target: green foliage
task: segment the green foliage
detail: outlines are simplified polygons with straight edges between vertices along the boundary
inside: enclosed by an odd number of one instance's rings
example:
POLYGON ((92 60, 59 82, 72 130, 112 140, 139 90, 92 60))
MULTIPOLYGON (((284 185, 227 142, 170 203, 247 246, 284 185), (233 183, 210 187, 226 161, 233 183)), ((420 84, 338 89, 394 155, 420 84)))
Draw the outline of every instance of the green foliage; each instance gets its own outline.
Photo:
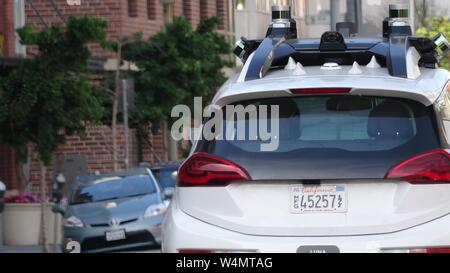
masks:
MULTIPOLYGON (((425 26, 418 29, 417 32, 418 35, 426 36, 427 37, 432 38, 436 36, 440 33, 444 34, 446 37, 450 39, 450 21, 449 17, 445 16, 439 16, 441 17, 437 17, 427 18, 425 20, 425 26)), ((449 54, 442 59, 442 60, 440 64, 441 67, 450 70, 449 54)))
POLYGON ((223 74, 222 67, 232 65, 224 60, 223 55, 230 53, 230 46, 222 35, 218 34, 215 30, 220 21, 215 17, 207 19, 200 23, 196 30, 192 29, 191 25, 184 17, 174 19, 173 23, 166 25, 165 30, 147 40, 143 40, 141 36, 137 34, 126 42, 123 48, 124 59, 134 62, 138 67, 140 71, 131 75, 135 79, 137 96, 135 110, 131 116, 134 124, 138 126, 151 122, 156 127, 162 122, 169 120, 172 107, 178 104, 192 105, 194 96, 202 96, 207 100, 226 79, 223 74))
POLYGON ((65 28, 55 26, 39 31, 34 31, 29 25, 17 31, 23 44, 30 45, 36 45, 42 54, 32 59, 26 59, 7 77, 0 82, 0 133, 3 141, 15 148, 21 160, 25 160, 27 144, 31 143, 35 145, 40 159, 45 165, 51 164, 52 155, 60 144, 64 143, 65 136, 84 132, 86 121, 98 121, 102 116, 103 110, 100 97, 92 87, 86 73, 90 52, 86 45, 92 42, 103 43, 106 36, 105 32, 106 22, 97 18, 85 17, 70 17, 65 28))

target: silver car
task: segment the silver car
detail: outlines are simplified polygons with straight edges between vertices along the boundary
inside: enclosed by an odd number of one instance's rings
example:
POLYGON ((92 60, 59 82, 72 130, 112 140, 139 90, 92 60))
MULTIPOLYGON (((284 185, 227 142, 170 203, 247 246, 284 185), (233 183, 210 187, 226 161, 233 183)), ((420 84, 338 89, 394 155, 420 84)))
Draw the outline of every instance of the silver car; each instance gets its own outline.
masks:
POLYGON ((161 225, 168 204, 159 184, 155 179, 149 169, 143 168, 134 170, 95 176, 85 177, 82 182, 77 184, 71 192, 66 210, 60 209, 59 212, 64 213, 64 236, 63 251, 70 251, 75 244, 81 252, 109 252, 156 246, 160 244, 161 225))

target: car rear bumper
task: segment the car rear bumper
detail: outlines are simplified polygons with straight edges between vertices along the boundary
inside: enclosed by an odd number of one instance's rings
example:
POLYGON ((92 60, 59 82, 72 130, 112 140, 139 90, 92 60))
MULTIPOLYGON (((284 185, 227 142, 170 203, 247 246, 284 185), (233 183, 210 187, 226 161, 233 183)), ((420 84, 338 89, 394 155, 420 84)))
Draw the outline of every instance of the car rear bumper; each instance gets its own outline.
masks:
POLYGON ((235 252, 280 253, 296 253, 300 247, 311 246, 326 246, 337 247, 341 253, 370 253, 393 252, 411 249, 450 246, 450 214, 430 222, 404 230, 392 233, 374 235, 327 237, 290 237, 256 236, 244 234, 224 229, 204 222, 190 216, 181 211, 173 201, 172 205, 167 214, 163 226, 163 233, 162 252, 177 252, 181 249, 212 250, 235 252))
MULTIPOLYGON (((75 241, 79 243, 81 247, 81 251, 86 253, 107 252, 119 251, 136 248, 157 246, 161 244, 161 224, 163 217, 163 215, 155 217, 141 220, 115 228, 107 227, 64 228, 64 241, 75 241), (126 239, 110 242, 106 242, 106 231, 124 229, 126 234, 126 239)), ((65 249, 63 245, 63 250, 65 249)))

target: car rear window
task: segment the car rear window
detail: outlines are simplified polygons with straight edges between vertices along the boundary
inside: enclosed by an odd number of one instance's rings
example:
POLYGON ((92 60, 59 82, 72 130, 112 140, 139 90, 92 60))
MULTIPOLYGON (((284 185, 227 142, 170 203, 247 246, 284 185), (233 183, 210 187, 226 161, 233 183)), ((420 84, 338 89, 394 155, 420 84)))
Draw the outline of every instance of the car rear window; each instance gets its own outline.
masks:
MULTIPOLYGON (((222 130, 241 128, 247 128, 246 140, 237 140, 235 135, 224 140, 200 141, 196 151, 208 152, 223 157, 245 168, 254 179, 347 179, 382 178, 392 166, 410 157, 440 147, 439 138, 435 127, 434 112, 432 108, 410 100, 390 98, 353 96, 303 96, 301 97, 269 99, 241 102, 243 106, 253 105, 257 106, 264 105, 270 106, 278 105, 280 110, 278 146, 273 152, 261 151, 261 144, 269 142, 258 139, 250 139, 249 124, 252 120, 247 116, 243 119, 224 120, 222 130)), ((270 122, 266 119, 258 122, 266 122, 270 130, 270 122)))
POLYGON ((72 196, 71 205, 78 204, 99 202, 134 197, 156 193, 156 189, 155 184, 148 175, 134 175, 132 176, 124 176, 126 177, 115 176, 99 177, 94 179, 86 184, 79 185, 72 196))

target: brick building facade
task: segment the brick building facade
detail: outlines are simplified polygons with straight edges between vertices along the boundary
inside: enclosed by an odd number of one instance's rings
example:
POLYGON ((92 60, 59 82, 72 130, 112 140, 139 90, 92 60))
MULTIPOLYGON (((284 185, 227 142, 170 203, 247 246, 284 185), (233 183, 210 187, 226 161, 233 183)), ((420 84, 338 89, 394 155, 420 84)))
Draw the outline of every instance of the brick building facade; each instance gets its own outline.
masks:
MULTIPOLYGON (((32 1, 24 1, 24 12, 27 24, 31 24, 36 28, 44 28, 51 25, 63 23, 71 15, 78 16, 83 15, 100 17, 108 22, 107 34, 109 39, 129 36, 137 32, 142 32, 145 38, 155 34, 163 29, 165 22, 171 21, 174 16, 185 16, 195 28, 201 20, 211 16, 220 16, 223 22, 219 27, 219 31, 229 32, 232 7, 231 2, 226 0, 121 0, 82 0, 78 1, 56 0, 52 1, 44 0, 34 0, 32 1), (68 5, 69 1, 76 5, 68 5)), ((66 143, 59 148, 55 156, 54 165, 48 169, 48 181, 51 181, 64 158, 75 156, 82 158, 85 163, 85 170, 88 174, 95 171, 106 172, 113 170, 111 128, 107 126, 88 126, 86 136, 82 137, 74 136, 68 138, 66 143)), ((167 136, 160 134, 152 136, 152 150, 147 144, 138 143, 134 130, 129 131, 129 166, 136 166, 140 161, 152 163, 158 158, 166 161, 167 157, 166 147, 167 136)), ((13 151, 0 143, 0 180, 5 181, 9 189, 22 189, 19 180, 20 172, 13 151)), ((4 38, 4 55, 14 55, 14 50, 14 7, 9 0, 0 0, 0 32, 4 38)), ((28 190, 37 192, 39 181, 39 165, 31 153, 29 164, 24 167, 22 172, 30 183, 28 190)), ((119 124, 118 133, 118 149, 119 168, 125 168, 124 156, 125 146, 123 126, 119 124)), ((114 62, 114 54, 103 50, 98 46, 93 45, 92 50, 95 56, 107 59, 105 63, 114 62)), ((28 48, 28 55, 37 54, 33 48, 28 48)))
POLYGON ((14 25, 14 8, 13 1, 5 0, 0 0, 0 56, 5 56, 12 55, 14 51, 14 44, 15 40, 14 25))
MULTIPOLYGON (((15 47, 14 16, 14 12, 15 8, 14 1, 8 0, 0 0, 0 72, 11 69, 18 63, 18 59, 16 57, 15 47)), ((17 163, 14 151, 10 148, 0 143, 0 181, 9 182, 7 186, 16 186, 18 179, 18 163, 17 163)))

